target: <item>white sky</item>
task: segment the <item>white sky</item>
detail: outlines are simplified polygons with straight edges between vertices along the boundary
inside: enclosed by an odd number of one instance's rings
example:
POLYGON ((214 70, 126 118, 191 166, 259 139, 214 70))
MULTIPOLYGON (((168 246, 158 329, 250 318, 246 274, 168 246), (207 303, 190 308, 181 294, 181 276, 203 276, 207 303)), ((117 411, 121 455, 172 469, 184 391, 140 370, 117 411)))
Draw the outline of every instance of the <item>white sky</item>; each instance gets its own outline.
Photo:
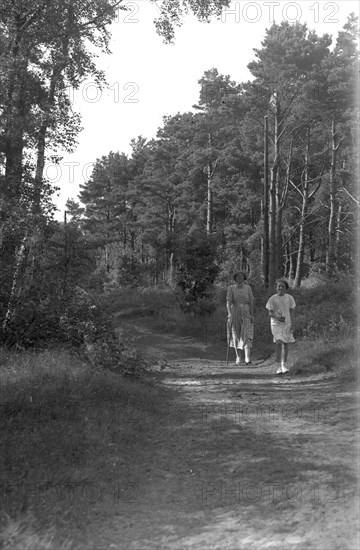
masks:
POLYGON ((87 80, 78 91, 71 93, 75 110, 81 114, 83 130, 78 137, 78 147, 73 154, 65 154, 58 168, 48 164, 45 173, 51 182, 61 188, 60 195, 54 201, 59 210, 55 218, 62 219, 67 198, 78 200, 79 187, 90 175, 94 161, 113 150, 131 154, 130 140, 140 135, 150 139, 154 137, 164 115, 172 115, 189 111, 198 100, 199 90, 198 81, 206 71, 214 67, 222 74, 229 75, 232 80, 240 83, 251 78, 246 66, 254 57, 253 48, 260 48, 266 30, 274 21, 279 24, 282 20, 307 22, 309 29, 316 29, 318 34, 329 33, 335 39, 351 12, 359 13, 359 1, 340 0, 336 2, 304 0, 296 2, 278 1, 233 1, 229 9, 224 11, 220 20, 209 23, 200 23, 190 16, 185 17, 182 27, 176 30, 175 45, 166 45, 156 33, 153 20, 159 13, 158 8, 148 0, 129 0, 131 12, 119 11, 117 19, 112 26, 111 55, 101 55, 97 61, 97 66, 105 71, 109 89, 97 90, 93 82, 87 80))

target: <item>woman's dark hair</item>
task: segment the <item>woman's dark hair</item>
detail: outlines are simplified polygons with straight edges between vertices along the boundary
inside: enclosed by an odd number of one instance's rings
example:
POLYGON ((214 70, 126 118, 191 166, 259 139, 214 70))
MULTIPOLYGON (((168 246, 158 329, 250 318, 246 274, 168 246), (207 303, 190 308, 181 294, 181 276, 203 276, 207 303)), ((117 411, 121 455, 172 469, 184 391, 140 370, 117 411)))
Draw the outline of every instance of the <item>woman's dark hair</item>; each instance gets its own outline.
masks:
POLYGON ((235 273, 233 277, 233 278, 236 283, 236 279, 239 274, 242 274, 244 278, 244 280, 247 280, 247 274, 243 271, 239 271, 235 273))
POLYGON ((289 285, 287 281, 286 280, 281 278, 282 279, 278 279, 276 282, 276 287, 278 283, 283 283, 285 286, 287 291, 289 289, 289 285))

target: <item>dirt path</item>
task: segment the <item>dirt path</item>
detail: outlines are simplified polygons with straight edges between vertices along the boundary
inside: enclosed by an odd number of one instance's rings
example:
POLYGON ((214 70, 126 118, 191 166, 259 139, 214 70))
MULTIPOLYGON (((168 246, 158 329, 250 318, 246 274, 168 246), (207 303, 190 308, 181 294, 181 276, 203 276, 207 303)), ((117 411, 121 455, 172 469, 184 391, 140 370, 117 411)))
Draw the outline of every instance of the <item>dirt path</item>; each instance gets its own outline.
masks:
POLYGON ((355 389, 345 381, 323 377, 303 378, 294 376, 276 377, 270 361, 255 361, 252 367, 225 365, 223 344, 211 345, 191 339, 153 333, 147 319, 136 321, 137 345, 141 347, 149 358, 157 358, 156 376, 175 392, 173 408, 164 410, 164 417, 154 434, 147 434, 143 452, 133 457, 132 463, 119 465, 119 477, 128 479, 123 494, 112 500, 111 516, 103 502, 96 504, 91 525, 81 542, 84 549, 219 549, 254 550, 271 549, 341 550, 358 548, 356 506, 357 480, 357 397, 355 389))

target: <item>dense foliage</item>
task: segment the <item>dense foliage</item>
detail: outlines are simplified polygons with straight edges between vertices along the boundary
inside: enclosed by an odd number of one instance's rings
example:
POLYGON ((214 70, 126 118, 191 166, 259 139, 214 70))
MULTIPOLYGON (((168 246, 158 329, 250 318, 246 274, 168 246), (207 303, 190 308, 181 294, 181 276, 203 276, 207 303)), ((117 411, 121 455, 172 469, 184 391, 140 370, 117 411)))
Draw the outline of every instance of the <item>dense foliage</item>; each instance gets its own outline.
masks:
POLYGON ((332 277, 340 270, 353 271, 355 262, 353 243, 358 209, 357 188, 358 161, 356 151, 358 120, 358 108, 356 100, 357 20, 352 14, 334 43, 329 35, 319 36, 304 24, 275 23, 267 32, 260 49, 255 50, 255 58, 248 66, 253 76, 252 82, 235 83, 215 69, 207 70, 200 80, 199 102, 194 111, 165 117, 156 137, 149 140, 139 137, 132 142, 133 151, 130 157, 113 152, 97 161, 91 178, 83 186, 79 197, 85 208, 81 223, 84 230, 102 239, 100 264, 104 266, 104 284, 122 285, 125 281, 122 273, 132 271, 136 284, 176 283, 181 263, 181 244, 189 238, 206 233, 210 243, 215 238, 217 246, 213 264, 218 266, 221 280, 225 281, 234 269, 246 268, 258 282, 261 273, 262 284, 271 286, 276 278, 285 275, 299 287, 303 278, 316 270, 332 277), (264 164, 264 142, 265 116, 267 121, 268 162, 264 164))
MULTIPOLYGON (((352 14, 334 42, 329 35, 319 36, 304 24, 272 24, 248 66, 253 80, 239 84, 212 68, 201 77, 198 103, 191 112, 165 116, 155 138, 134 137, 130 156, 114 151, 96 161, 92 174, 81 188, 79 203, 69 199, 63 224, 53 221, 53 191, 44 177, 44 159, 60 160, 49 151, 74 149, 80 122, 65 92, 68 85, 76 88, 90 75, 102 86, 104 75, 93 62, 93 48, 108 51, 110 35, 108 29, 117 9, 127 9, 118 2, 98 0, 85 4, 79 0, 32 3, 31 8, 16 0, 3 2, 0 13, 1 72, 0 77, 1 247, 0 290, 1 340, 8 345, 29 345, 54 338, 83 344, 111 331, 95 314, 98 294, 116 289, 166 284, 177 290, 184 312, 211 313, 214 286, 225 283, 235 269, 247 269, 254 284, 271 287, 277 276, 285 275, 299 288, 304 277, 315 272, 334 278, 338 272, 355 270, 354 234, 359 204, 357 194, 358 157, 357 153, 358 109, 355 92, 358 63, 357 18, 352 14)), ((175 26, 180 23, 182 7, 193 11, 201 20, 217 13, 226 2, 222 0, 182 3, 163 0, 157 28, 167 42, 173 40, 175 26)))
MULTIPOLYGON (((116 266, 107 260, 108 250, 117 249, 118 225, 123 224, 126 236, 135 220, 132 212, 128 212, 128 199, 123 197, 119 182, 128 189, 127 158, 119 155, 95 169, 93 194, 99 190, 95 180, 106 176, 109 197, 112 202, 116 193, 118 205, 95 205, 87 229, 78 223, 82 211, 73 201, 68 204, 70 219, 61 224, 54 222, 52 196, 56 190, 50 187, 44 172, 45 162, 59 163, 59 151, 74 151, 81 118, 74 110, 68 94, 68 88, 78 89, 86 78, 92 78, 100 88, 105 84, 105 74, 95 66, 96 52, 109 53, 110 25, 116 18, 118 10, 128 10, 132 7, 120 0, 57 0, 53 1, 35 0, 29 3, 18 0, 4 0, 0 7, 0 250, 1 257, 0 278, 0 341, 9 345, 29 345, 54 339, 82 342, 90 336, 94 322, 94 292, 104 289, 104 280, 110 273, 123 285, 135 280, 134 270, 142 271, 139 261, 131 254, 120 254, 116 266), (122 171, 113 188, 111 168, 119 169, 118 162, 122 171), (111 226, 100 216, 107 207, 111 209, 111 226)), ((166 43, 173 40, 175 27, 180 25, 183 12, 192 12, 201 20, 207 20, 228 4, 228 0, 207 0, 200 5, 192 1, 178 2, 158 0, 160 14, 154 26, 166 43)), ((137 237, 135 230, 131 237, 134 247, 137 237)), ((93 338, 103 325, 99 320, 93 338)), ((87 202, 87 214, 91 211, 87 202)))

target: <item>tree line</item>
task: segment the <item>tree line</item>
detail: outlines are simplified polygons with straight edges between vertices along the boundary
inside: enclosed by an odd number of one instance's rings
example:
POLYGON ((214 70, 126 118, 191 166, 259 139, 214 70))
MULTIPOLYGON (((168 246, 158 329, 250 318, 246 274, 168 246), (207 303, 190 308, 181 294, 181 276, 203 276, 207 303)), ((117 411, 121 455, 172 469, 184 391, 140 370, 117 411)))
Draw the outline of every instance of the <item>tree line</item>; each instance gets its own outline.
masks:
POLYGON ((91 177, 82 187, 79 197, 83 207, 77 202, 68 203, 69 212, 78 219, 79 226, 98 247, 97 267, 109 285, 156 284, 160 281, 172 282, 175 273, 185 269, 186 246, 198 241, 199 252, 207 241, 220 277, 227 278, 233 269, 248 268, 265 286, 272 285, 278 276, 287 276, 297 287, 310 270, 331 276, 340 270, 352 270, 354 266, 354 239, 358 203, 356 185, 358 171, 357 144, 358 118, 357 95, 357 18, 352 14, 334 42, 329 35, 319 36, 305 24, 284 22, 272 25, 248 66, 253 79, 239 84, 214 69, 206 71, 199 81, 200 89, 199 100, 193 111, 165 117, 156 137, 149 140, 140 135, 131 141, 132 155, 112 152, 97 160, 91 177))
MULTIPOLYGON (((323 270, 329 275, 354 268, 354 232, 359 203, 356 196, 358 107, 356 101, 358 52, 357 47, 357 18, 352 14, 334 42, 329 35, 319 36, 304 24, 272 24, 248 66, 253 80, 239 83, 211 68, 199 79, 200 95, 193 111, 165 117, 155 138, 133 137, 131 155, 113 151, 96 161, 91 178, 82 186, 79 201, 68 200, 63 224, 54 220, 53 188, 44 175, 45 161, 61 162, 61 151, 74 151, 81 122, 66 93, 70 86, 76 89, 90 76, 100 87, 106 85, 105 75, 95 67, 94 51, 109 52, 110 26, 118 11, 129 9, 121 1, 37 0, 28 5, 19 0, 5 0, 0 7, 0 289, 1 343, 28 345, 53 338, 77 341, 93 337, 100 326, 107 327, 92 299, 105 290, 136 285, 147 286, 177 282, 185 297, 185 303, 197 302, 215 281, 227 280, 233 269, 247 268, 255 282, 270 286, 278 275, 286 275, 298 286, 307 270, 323 270)), ((219 13, 228 0, 209 0, 200 4, 163 1, 155 29, 167 43, 174 39, 174 26, 181 24, 182 9, 188 7, 201 21, 219 13)))

